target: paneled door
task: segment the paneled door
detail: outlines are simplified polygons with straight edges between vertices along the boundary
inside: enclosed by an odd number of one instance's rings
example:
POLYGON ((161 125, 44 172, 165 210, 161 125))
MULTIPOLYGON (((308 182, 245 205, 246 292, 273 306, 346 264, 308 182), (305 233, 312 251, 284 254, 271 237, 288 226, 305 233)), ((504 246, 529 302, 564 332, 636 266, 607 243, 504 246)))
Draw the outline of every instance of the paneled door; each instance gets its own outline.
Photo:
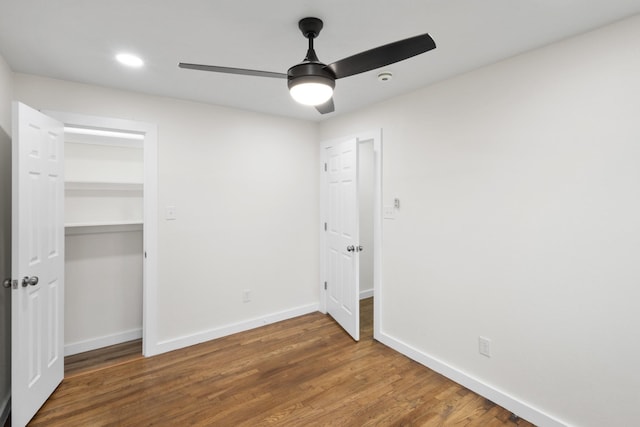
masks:
POLYGON ((63 379, 64 369, 63 336, 64 276, 63 167, 64 133, 62 124, 23 104, 13 102, 12 167, 12 396, 12 426, 25 426, 63 379))
POLYGON ((358 194, 358 144, 355 138, 327 147, 326 177, 327 181, 327 252, 326 256, 327 302, 327 311, 355 340, 359 341, 359 253, 361 249, 359 245, 358 194))

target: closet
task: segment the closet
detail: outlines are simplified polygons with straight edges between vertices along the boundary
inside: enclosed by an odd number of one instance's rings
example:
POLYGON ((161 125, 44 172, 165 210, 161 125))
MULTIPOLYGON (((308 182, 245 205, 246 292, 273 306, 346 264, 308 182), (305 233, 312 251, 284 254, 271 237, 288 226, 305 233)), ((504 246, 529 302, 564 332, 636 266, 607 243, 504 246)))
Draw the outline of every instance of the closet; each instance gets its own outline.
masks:
POLYGON ((65 355, 70 355, 140 338, 142 334, 143 278, 143 190, 144 174, 143 135, 78 128, 65 128, 65 355))

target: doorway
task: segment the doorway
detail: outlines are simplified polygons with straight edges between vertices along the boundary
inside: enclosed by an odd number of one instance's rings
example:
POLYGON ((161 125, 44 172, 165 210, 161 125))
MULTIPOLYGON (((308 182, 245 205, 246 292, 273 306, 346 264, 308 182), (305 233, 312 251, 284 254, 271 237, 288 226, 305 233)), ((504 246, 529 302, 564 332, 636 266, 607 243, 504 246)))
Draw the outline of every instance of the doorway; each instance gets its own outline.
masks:
POLYGON ((65 205, 65 377, 90 369, 121 361, 120 351, 114 353, 114 347, 119 348, 126 342, 141 358, 143 255, 144 135, 87 128, 66 126, 64 139, 65 205))
POLYGON ((352 321, 347 322, 331 313, 330 306, 336 304, 336 298, 330 294, 337 291, 330 286, 337 281, 354 283, 340 283, 338 292, 344 300, 338 303, 351 312, 350 307, 357 307, 356 315, 358 323, 357 330, 362 332, 365 338, 378 337, 380 329, 380 317, 382 208, 382 131, 378 130, 357 135, 323 142, 321 146, 321 157, 323 178, 321 182, 321 312, 331 314, 344 329, 357 341, 360 335, 352 332, 352 321), (335 222, 346 224, 357 224, 354 240, 348 242, 345 252, 332 242, 334 234, 351 234, 343 226, 334 227, 335 222), (350 186, 350 174, 342 174, 344 178, 335 178, 339 170, 353 169, 357 170, 357 186, 350 186), (350 141, 355 141, 355 164, 351 154, 350 141), (356 187, 355 198, 355 209, 350 208, 354 195, 352 187, 356 187), (348 193, 342 193, 346 187, 348 193), (351 243, 355 245, 354 252, 351 243))
POLYGON ((144 157, 143 237, 143 355, 150 355, 157 351, 155 303, 157 291, 157 133, 155 125, 123 120, 49 112, 45 114, 24 104, 14 101, 12 115, 13 126, 12 143, 11 266, 12 274, 21 277, 5 281, 12 287, 11 308, 11 402, 13 424, 26 424, 64 377, 64 219, 64 126, 98 130, 114 130, 144 135, 144 157))
POLYGON ((125 351, 127 357, 131 357, 132 348, 137 357, 153 355, 155 346, 155 301, 157 278, 156 252, 157 232, 157 129, 153 124, 120 119, 47 111, 46 114, 62 122, 65 127, 65 168, 65 225, 67 284, 65 316, 65 356, 78 355, 105 355, 97 349, 115 347, 115 352, 107 353, 106 361, 125 351))

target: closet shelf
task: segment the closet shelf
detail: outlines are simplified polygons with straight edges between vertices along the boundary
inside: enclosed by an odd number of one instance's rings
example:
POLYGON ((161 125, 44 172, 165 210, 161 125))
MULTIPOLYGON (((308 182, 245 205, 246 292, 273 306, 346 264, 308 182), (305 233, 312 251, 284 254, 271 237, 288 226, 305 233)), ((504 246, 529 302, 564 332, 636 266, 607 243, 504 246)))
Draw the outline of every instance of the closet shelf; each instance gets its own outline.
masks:
POLYGON ((143 220, 125 220, 123 221, 101 221, 93 222, 73 223, 69 223, 65 224, 65 228, 82 227, 108 226, 133 225, 139 225, 143 224, 143 220))
POLYGON ((113 182, 91 181, 65 181, 65 190, 80 190, 125 191, 143 191, 143 183, 137 182, 113 182))
POLYGON ((65 224, 65 235, 78 234, 92 234, 118 232, 137 231, 143 230, 143 220, 133 220, 131 221, 113 221, 77 223, 71 223, 65 224))

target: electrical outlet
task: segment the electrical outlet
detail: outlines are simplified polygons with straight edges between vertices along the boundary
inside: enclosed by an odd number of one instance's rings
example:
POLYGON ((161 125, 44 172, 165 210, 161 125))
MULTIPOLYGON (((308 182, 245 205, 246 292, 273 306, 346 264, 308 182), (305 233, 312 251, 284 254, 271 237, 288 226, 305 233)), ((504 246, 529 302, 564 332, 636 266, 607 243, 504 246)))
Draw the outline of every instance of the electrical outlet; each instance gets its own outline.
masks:
POLYGON ((250 302, 251 300, 250 291, 251 293, 250 289, 245 289, 243 292, 243 302, 246 303, 250 302))
POLYGON ((491 357, 491 340, 485 337, 480 336, 478 340, 479 349, 479 353, 487 357, 491 357))
POLYGON ((383 209, 383 215, 384 219, 395 219, 395 211, 394 206, 390 205, 392 206, 384 206, 383 209))

